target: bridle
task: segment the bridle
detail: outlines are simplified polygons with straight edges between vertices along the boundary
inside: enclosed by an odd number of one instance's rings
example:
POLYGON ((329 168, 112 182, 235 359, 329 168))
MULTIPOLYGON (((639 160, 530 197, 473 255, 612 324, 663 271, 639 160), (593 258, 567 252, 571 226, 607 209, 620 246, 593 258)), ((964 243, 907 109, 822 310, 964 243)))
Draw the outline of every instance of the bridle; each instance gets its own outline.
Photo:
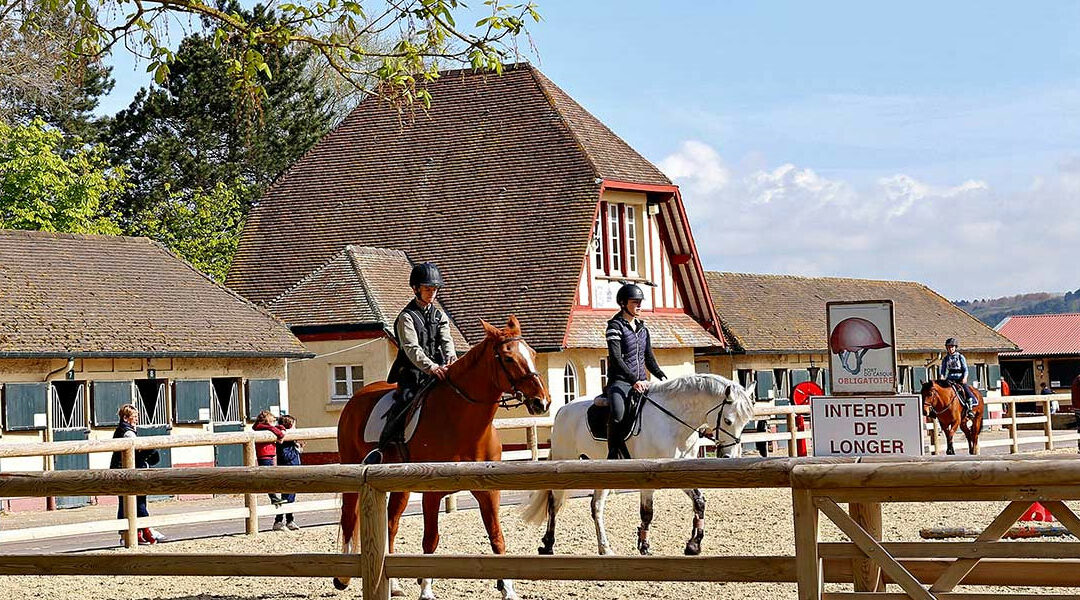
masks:
POLYGON ((940 409, 935 406, 933 402, 928 402, 931 395, 938 398, 940 401, 941 397, 939 389, 935 386, 930 389, 930 395, 923 399, 923 405, 928 408, 929 416, 931 418, 937 418, 938 414, 942 413, 950 409, 951 407, 959 398, 957 390, 949 386, 949 390, 951 392, 951 400, 942 407, 940 409))
POLYGON ((732 441, 725 443, 720 442, 714 435, 709 434, 705 428, 696 428, 687 423, 687 422, 653 400, 647 395, 643 397, 643 401, 648 403, 654 406, 664 414, 681 424, 688 429, 697 433, 700 438, 709 439, 717 448, 718 453, 728 448, 738 445, 740 442, 740 438, 727 429, 721 427, 721 416, 725 406, 736 403, 730 394, 725 394, 724 400, 706 412, 706 419, 713 411, 718 411, 715 430, 723 434, 732 441))
MULTIPOLYGON (((494 360, 500 365, 500 369, 513 393, 509 394, 503 393, 498 403, 500 407, 507 409, 519 407, 525 404, 524 393, 519 389, 519 385, 530 380, 535 380, 542 386, 543 382, 542 375, 531 368, 517 378, 513 377, 506 366, 507 356, 499 351, 511 342, 524 341, 522 335, 499 340, 494 350, 494 360)), ((444 381, 460 396, 470 403, 481 404, 481 401, 474 399, 456 384, 447 376, 444 381)), ((499 389, 504 388, 495 382, 499 389)))

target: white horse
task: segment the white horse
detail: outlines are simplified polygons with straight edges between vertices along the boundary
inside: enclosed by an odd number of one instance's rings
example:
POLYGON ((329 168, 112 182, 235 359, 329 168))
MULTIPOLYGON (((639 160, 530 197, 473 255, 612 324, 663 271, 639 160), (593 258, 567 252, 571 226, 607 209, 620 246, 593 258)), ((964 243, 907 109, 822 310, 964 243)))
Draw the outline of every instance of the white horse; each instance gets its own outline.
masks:
MULTIPOLYGON (((708 374, 695 374, 655 383, 649 388, 648 401, 643 402, 640 433, 626 440, 626 445, 633 458, 685 458, 693 456, 701 429, 715 425, 714 436, 720 453, 724 458, 738 457, 741 453, 739 438, 743 429, 752 416, 754 401, 743 387, 724 377, 708 374)), ((595 440, 588 428, 586 413, 593 400, 587 399, 566 404, 556 414, 551 436, 550 460, 607 457, 607 442, 595 440)), ((540 554, 553 554, 555 519, 569 492, 561 490, 534 491, 521 513, 525 522, 537 525, 547 519, 547 530, 539 550, 540 554)), ((698 555, 704 532, 705 499, 699 489, 684 490, 693 502, 693 529, 684 551, 688 555, 698 555)), ((595 523, 599 554, 613 554, 607 538, 603 519, 604 505, 608 490, 596 489, 592 495, 591 513, 595 523)), ((648 531, 653 517, 653 490, 640 490, 641 525, 638 530, 638 551, 649 555, 648 531)))

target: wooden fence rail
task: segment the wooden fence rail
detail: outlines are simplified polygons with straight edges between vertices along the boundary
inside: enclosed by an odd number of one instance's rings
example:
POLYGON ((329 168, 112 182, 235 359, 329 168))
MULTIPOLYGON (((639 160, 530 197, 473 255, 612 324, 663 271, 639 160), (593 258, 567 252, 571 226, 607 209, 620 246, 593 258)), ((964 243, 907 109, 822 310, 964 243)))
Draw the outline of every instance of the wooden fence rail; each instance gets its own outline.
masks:
MULTIPOLYGON (((301 555, 165 554, 0 555, 0 575, 94 575, 362 577, 365 600, 387 600, 390 577, 484 578, 763 582, 797 582, 800 600, 882 600, 902 597, 987 599, 1008 594, 954 593, 956 585, 1073 586, 1080 584, 1080 542, 1014 543, 997 541, 1033 500, 1042 501, 1073 534, 1080 533, 1080 518, 1062 501, 1080 499, 1080 459, 1044 458, 951 459, 937 457, 914 460, 798 459, 725 459, 590 461, 346 466, 197 468, 178 470, 111 470, 0 474, 0 496, 37 496, 89 494, 252 493, 298 489, 317 492, 360 491, 363 551, 358 555, 308 554, 301 555), (624 557, 535 556, 389 555, 386 549, 386 498, 391 490, 448 491, 460 489, 576 489, 585 488, 791 488, 797 552, 792 556, 624 557), (975 542, 881 542, 880 502, 942 501, 961 502, 974 500, 1008 501, 1008 505, 975 542), (851 541, 823 543, 818 536, 821 514, 836 525, 851 541), (824 582, 851 582, 854 591, 824 591, 824 582), (898 584, 903 593, 887 592, 885 582, 898 584)), ((1055 597, 1042 594, 1015 598, 1055 597)))

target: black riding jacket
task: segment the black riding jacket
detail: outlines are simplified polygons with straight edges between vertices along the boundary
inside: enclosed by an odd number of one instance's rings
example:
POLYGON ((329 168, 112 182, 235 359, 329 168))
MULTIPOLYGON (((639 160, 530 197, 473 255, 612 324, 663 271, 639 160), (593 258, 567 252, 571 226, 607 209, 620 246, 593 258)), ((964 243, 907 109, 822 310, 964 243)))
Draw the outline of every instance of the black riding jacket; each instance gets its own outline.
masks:
POLYGON ((621 381, 633 383, 647 379, 647 371, 661 380, 667 378, 658 364, 652 351, 650 334, 643 320, 638 319, 636 329, 622 317, 621 312, 608 321, 605 336, 608 347, 608 370, 607 377, 609 382, 621 381))

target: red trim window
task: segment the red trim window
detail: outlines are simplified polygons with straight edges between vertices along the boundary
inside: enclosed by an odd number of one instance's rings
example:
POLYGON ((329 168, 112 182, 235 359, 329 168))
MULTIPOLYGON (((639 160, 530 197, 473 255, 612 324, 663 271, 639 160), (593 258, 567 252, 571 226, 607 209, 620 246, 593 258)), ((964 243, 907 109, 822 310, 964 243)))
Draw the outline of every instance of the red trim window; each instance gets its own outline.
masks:
POLYGON ((609 248, 611 271, 622 271, 622 238, 620 224, 620 204, 610 203, 608 206, 608 214, 609 248))
POLYGON ((630 274, 637 274, 638 270, 636 233, 636 211, 635 207, 628 204, 625 208, 626 236, 626 250, 628 270, 630 274))

